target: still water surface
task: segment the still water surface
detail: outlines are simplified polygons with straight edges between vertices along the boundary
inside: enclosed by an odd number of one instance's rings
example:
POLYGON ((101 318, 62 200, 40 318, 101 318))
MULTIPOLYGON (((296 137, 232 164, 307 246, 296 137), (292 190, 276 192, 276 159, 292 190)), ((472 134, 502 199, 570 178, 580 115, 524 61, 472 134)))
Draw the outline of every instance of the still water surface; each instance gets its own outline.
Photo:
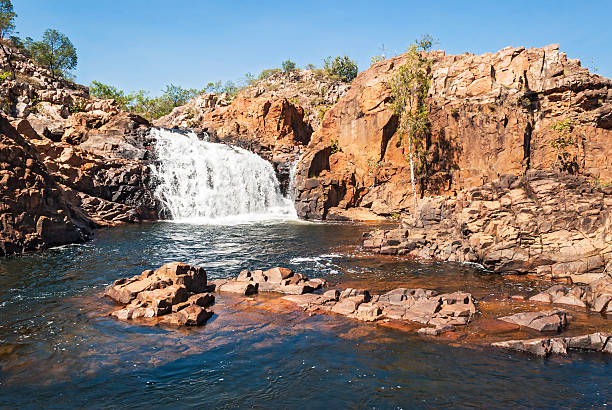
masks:
POLYGON ((458 347, 336 316, 309 316, 299 311, 253 307, 264 295, 250 301, 229 297, 218 297, 213 318, 201 329, 180 330, 123 323, 104 315, 115 305, 100 296, 105 286, 120 277, 134 275, 167 262, 177 260, 206 267, 210 279, 232 276, 244 268, 289 266, 312 277, 323 277, 335 283, 370 284, 375 280, 379 289, 392 289, 397 282, 425 281, 438 291, 469 290, 479 297, 514 285, 473 267, 449 264, 422 264, 358 257, 353 246, 365 226, 292 223, 222 226, 157 223, 100 230, 92 242, 49 250, 44 253, 0 260, 0 407, 111 407, 115 408, 186 407, 213 408, 247 407, 270 408, 395 408, 451 406, 456 407, 516 407, 601 406, 612 405, 612 358, 596 354, 574 355, 567 358, 539 359, 498 350, 458 347))

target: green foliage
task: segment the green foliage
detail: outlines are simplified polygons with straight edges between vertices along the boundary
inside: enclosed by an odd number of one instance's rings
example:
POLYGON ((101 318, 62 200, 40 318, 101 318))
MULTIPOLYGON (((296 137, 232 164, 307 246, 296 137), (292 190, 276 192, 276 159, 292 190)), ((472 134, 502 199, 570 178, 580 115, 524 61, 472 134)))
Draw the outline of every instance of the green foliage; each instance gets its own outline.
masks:
POLYGON ((390 213, 390 218, 394 220, 399 220, 400 218, 400 217, 399 213, 392 213, 391 215, 390 213))
POLYGON ((386 58, 382 55, 377 55, 370 58, 371 64, 372 65, 378 62, 384 61, 385 59, 386 58))
POLYGON ((305 69, 314 69, 316 68, 315 65, 311 64, 307 64, 305 67, 305 69))
POLYGON ((90 95, 96 97, 106 99, 112 99, 116 101, 123 110, 128 110, 128 104, 132 101, 131 96, 126 96, 122 90, 120 90, 113 86, 104 84, 100 82, 93 80, 89 87, 90 95))
POLYGON ((44 32, 42 41, 34 41, 28 37, 25 44, 26 48, 34 60, 39 64, 49 69, 53 78, 62 77, 69 77, 70 71, 76 67, 78 59, 77 58, 76 49, 67 36, 55 30, 49 29, 44 32))
POLYGON ((257 79, 252 73, 248 72, 246 72, 244 80, 245 86, 252 86, 256 84, 258 80, 257 79))
POLYGON ((296 71, 297 68, 295 63, 292 61, 288 59, 288 60, 282 62, 281 66, 284 73, 289 73, 295 71, 296 71))
POLYGON ((427 35, 411 45, 406 56, 406 61, 393 76, 388 84, 391 90, 392 108, 398 119, 398 133, 399 143, 404 145, 404 150, 406 154, 406 139, 408 144, 407 149, 410 164, 415 206, 416 211, 415 162, 418 174, 423 170, 427 159, 428 153, 425 148, 426 137, 429 132, 428 108, 426 102, 427 94, 430 86, 431 74, 431 62, 420 52, 429 50, 433 43, 432 37, 427 35))
POLYGON ((269 69, 264 69, 259 75, 257 79, 260 81, 268 78, 273 75, 281 72, 281 70, 277 68, 273 68, 269 69))
POLYGON ((10 72, 1 72, 0 75, 0 83, 2 83, 12 78, 12 73, 10 72))
POLYGON ((384 45, 384 43, 381 47, 381 53, 382 54, 373 56, 370 60, 372 65, 378 62, 384 61, 386 59, 386 55, 384 45))
POLYGON ((325 104, 321 104, 314 107, 318 112, 318 119, 322 121, 324 117, 327 112, 331 107, 331 106, 325 104))
POLYGON ((324 59, 324 70, 331 76, 339 79, 346 82, 350 82, 357 76, 358 70, 357 64, 347 56, 338 56, 332 59, 331 55, 324 59))
POLYGON ((73 102, 73 104, 69 106, 69 112, 72 114, 80 112, 84 112, 86 108, 86 101, 83 99, 78 99, 73 102))
POLYGON ((186 89, 182 87, 171 84, 166 86, 160 97, 149 97, 148 92, 143 90, 128 94, 116 87, 104 84, 97 81, 93 81, 90 86, 90 95, 101 98, 112 99, 116 101, 123 110, 133 112, 138 114, 149 120, 157 119, 170 113, 176 107, 184 105, 191 99, 202 93, 206 90, 186 89))
POLYGON ((338 140, 336 139, 332 139, 331 142, 331 147, 330 145, 331 150, 331 154, 334 154, 339 152, 340 150, 338 144, 338 140))
POLYGON ((592 177, 591 182, 595 187, 602 188, 606 188, 612 186, 612 182, 606 182, 602 181, 600 177, 596 177, 598 178, 593 178, 592 177))
POLYGON ((551 141, 550 144, 556 151, 555 160, 553 164, 553 168, 556 168, 558 163, 560 163, 562 169, 570 169, 570 153, 567 149, 576 144, 571 134, 572 122, 568 119, 560 120, 551 125, 551 129, 557 134, 556 138, 551 141))
POLYGON ((0 39, 4 39, 10 36, 14 32, 15 28, 15 19, 17 16, 13 9, 13 6, 10 0, 0 0, 0 39))

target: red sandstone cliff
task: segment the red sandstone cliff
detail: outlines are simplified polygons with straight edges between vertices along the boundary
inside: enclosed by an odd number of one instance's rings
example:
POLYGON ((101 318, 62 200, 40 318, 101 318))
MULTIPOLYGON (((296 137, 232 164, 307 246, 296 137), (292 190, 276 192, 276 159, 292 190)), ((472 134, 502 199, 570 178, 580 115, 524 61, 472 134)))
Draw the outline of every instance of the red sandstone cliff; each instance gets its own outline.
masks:
MULTIPOLYGON (((551 169, 556 153, 550 142, 557 136, 550 126, 556 121, 568 119, 572 120, 572 132, 577 144, 568 149, 576 173, 603 181, 612 181, 612 81, 591 73, 552 45, 540 49, 506 48, 493 54, 478 55, 466 54, 454 56, 438 52, 429 52, 428 57, 432 62, 432 78, 428 101, 432 131, 426 147, 431 152, 427 173, 420 181, 424 196, 440 193, 453 194, 462 189, 479 186, 504 174, 522 175, 529 169, 551 169)), ((358 75, 347 94, 325 115, 321 129, 315 133, 300 162, 296 182, 298 192, 296 207, 301 217, 312 219, 350 217, 350 208, 365 208, 374 214, 387 215, 411 212, 411 189, 409 171, 396 132, 397 121, 390 108, 390 92, 386 83, 406 58, 401 55, 376 64, 358 75)))

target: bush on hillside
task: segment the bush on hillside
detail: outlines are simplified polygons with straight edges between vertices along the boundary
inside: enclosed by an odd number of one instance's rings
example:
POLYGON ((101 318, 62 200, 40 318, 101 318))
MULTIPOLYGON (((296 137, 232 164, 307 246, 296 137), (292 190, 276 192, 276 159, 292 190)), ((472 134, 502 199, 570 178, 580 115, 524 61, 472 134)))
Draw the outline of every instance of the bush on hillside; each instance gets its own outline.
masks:
POLYGON ((330 56, 324 59, 324 70, 330 75, 339 79, 346 82, 350 82, 357 76, 358 70, 357 64, 346 55, 344 56, 337 56, 332 61, 332 57, 330 56))

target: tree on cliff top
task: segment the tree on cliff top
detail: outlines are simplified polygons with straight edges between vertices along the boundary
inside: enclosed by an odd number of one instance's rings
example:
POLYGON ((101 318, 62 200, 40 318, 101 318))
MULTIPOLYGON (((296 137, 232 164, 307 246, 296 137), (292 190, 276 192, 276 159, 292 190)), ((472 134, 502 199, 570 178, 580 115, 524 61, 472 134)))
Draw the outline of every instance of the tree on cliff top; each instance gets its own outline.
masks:
POLYGON ((67 77, 70 71, 76 67, 77 63, 77 58, 76 49, 67 36, 53 29, 47 29, 44 33, 41 41, 34 41, 28 38, 26 42, 26 47, 36 62, 50 70, 53 78, 67 77))
POLYGON ((414 200, 414 210, 417 211, 417 197, 415 177, 415 156, 419 163, 419 168, 423 168, 427 153, 423 145, 426 136, 429 131, 428 108, 426 104, 426 99, 430 84, 431 73, 430 75, 431 63, 422 52, 429 50, 433 43, 433 38, 427 35, 411 45, 406 56, 406 61, 393 76, 388 84, 391 91, 392 104, 393 110, 399 121, 398 128, 399 141, 404 143, 404 150, 407 139, 408 156, 410 164, 411 178, 414 200))
POLYGON ((7 58, 7 61, 13 78, 15 78, 15 72, 12 60, 13 53, 9 46, 5 46, 4 42, 15 30, 15 25, 14 21, 17 15, 14 11, 13 6, 10 0, 0 0, 0 47, 7 58))
POLYGON ((350 83, 357 76, 358 72, 358 67, 356 63, 347 56, 336 56, 333 60, 331 56, 324 59, 324 69, 328 74, 341 80, 345 82, 350 83))
POLYGON ((297 68, 295 62, 292 61, 288 59, 288 60, 282 62, 281 66, 283 71, 283 72, 288 73, 295 71, 296 71, 297 68))

